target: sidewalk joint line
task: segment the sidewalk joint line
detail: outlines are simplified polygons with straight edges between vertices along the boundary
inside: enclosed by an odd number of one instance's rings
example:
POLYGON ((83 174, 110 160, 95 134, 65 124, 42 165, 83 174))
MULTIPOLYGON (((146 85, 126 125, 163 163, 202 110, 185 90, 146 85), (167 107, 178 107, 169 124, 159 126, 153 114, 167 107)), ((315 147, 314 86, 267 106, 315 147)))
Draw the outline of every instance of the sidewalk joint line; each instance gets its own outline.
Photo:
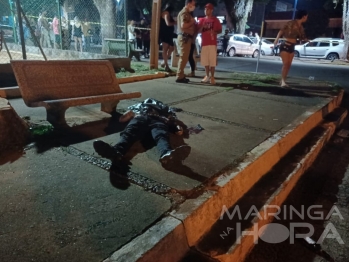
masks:
MULTIPOLYGON (((131 171, 127 171, 127 177, 129 181, 136 185, 140 186, 146 190, 160 195, 166 195, 171 192, 175 191, 174 189, 164 184, 158 182, 149 178, 143 176, 137 173, 131 171)), ((78 157, 82 160, 86 162, 97 166, 109 172, 112 165, 111 162, 88 154, 72 146, 67 147, 62 147, 63 151, 73 156, 78 157)))
POLYGON ((227 120, 220 119, 218 118, 205 116, 200 114, 187 111, 181 111, 181 113, 183 113, 201 118, 210 120, 215 122, 219 122, 224 124, 233 125, 235 126, 244 128, 257 131, 261 131, 272 135, 275 131, 262 128, 255 127, 247 125, 234 122, 227 120))

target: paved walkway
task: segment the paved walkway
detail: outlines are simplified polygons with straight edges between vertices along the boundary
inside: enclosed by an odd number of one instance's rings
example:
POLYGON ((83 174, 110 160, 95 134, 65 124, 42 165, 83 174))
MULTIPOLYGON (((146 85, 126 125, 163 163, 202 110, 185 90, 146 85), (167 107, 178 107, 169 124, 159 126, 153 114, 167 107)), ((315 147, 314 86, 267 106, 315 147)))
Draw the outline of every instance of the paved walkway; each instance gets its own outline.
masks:
MULTIPOLYGON (((152 143, 136 143, 127 156, 128 162, 120 170, 131 179, 129 184, 120 184, 116 181, 109 161, 98 157, 92 147, 93 140, 99 138, 110 143, 116 142, 124 126, 100 111, 98 105, 93 105, 71 108, 66 112, 67 121, 72 127, 68 133, 55 133, 39 138, 23 152, 17 152, 0 160, 0 224, 4 225, 0 230, 0 257, 5 261, 101 261, 150 227, 187 198, 195 198, 195 193, 200 192, 202 185, 208 186, 211 178, 237 163, 251 150, 279 130, 285 127, 308 110, 329 100, 329 92, 333 89, 326 83, 310 82, 298 79, 290 79, 293 89, 288 90, 279 88, 276 80, 271 80, 268 86, 253 86, 245 84, 237 84, 230 73, 217 73, 217 86, 200 84, 201 77, 188 84, 176 84, 173 77, 122 85, 123 91, 141 91, 143 96, 139 99, 119 102, 118 109, 121 114, 129 106, 150 96, 172 106, 184 109, 178 115, 179 119, 189 127, 184 137, 170 137, 174 147, 185 143, 191 147, 191 152, 182 165, 166 170, 159 163, 159 153, 152 143), (199 124, 204 130, 198 131, 199 124)), ((25 106, 22 99, 14 99, 9 101, 21 117, 27 117, 32 124, 45 124, 45 110, 41 108, 29 108, 25 106)))

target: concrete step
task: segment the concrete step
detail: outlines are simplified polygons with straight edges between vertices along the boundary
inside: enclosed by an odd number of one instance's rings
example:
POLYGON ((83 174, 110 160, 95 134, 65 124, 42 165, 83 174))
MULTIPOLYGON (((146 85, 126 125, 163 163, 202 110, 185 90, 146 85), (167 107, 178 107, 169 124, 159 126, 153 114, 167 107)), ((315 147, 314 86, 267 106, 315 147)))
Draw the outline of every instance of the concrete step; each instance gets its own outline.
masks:
MULTIPOLYGON (((272 136, 252 150, 238 163, 221 171, 216 177, 207 184, 203 185, 201 194, 187 200, 171 213, 141 235, 114 253, 105 261, 109 262, 114 261, 181 261, 189 252, 191 247, 198 246, 204 237, 212 231, 220 217, 224 206, 228 208, 233 207, 244 196, 305 137, 315 128, 322 124, 325 117, 339 107, 344 93, 341 91, 337 96, 331 98, 325 102, 310 109, 287 126, 272 136)), ((232 254, 238 257, 239 252, 247 253, 253 246, 242 245, 232 253, 234 245, 230 243, 229 248, 220 253, 212 252, 214 256, 223 256, 232 254)), ((320 145, 324 144, 333 133, 336 125, 332 123, 326 133, 319 133, 320 145)), ((298 178, 299 174, 306 166, 301 165, 298 173, 292 174, 297 170, 289 171, 292 176, 286 175, 285 179, 298 178)), ((283 192, 288 194, 295 182, 294 181, 283 192)), ((282 179, 277 188, 284 187, 289 183, 284 184, 282 179)), ((317 155, 311 154, 308 159, 312 159, 317 155)), ((229 258, 221 261, 236 261, 229 258)), ((213 255, 208 249, 207 254, 213 255)), ((269 202, 274 203, 273 197, 269 202)), ((311 161, 306 163, 307 167, 311 161)))
MULTIPOLYGON (((249 252, 260 239, 267 241, 285 241, 284 237, 288 238, 289 236, 282 225, 277 222, 283 218, 277 215, 282 211, 281 206, 300 178, 311 166, 323 148, 333 135, 336 129, 343 121, 347 115, 347 111, 341 108, 338 108, 327 116, 323 124, 317 127, 313 130, 305 137, 283 158, 264 176, 233 206, 224 208, 221 215, 209 232, 208 231, 196 245, 196 249, 200 252, 219 261, 243 261, 249 252)), ((296 211, 302 213, 301 209, 296 211)), ((290 212, 289 208, 286 212, 290 212)))

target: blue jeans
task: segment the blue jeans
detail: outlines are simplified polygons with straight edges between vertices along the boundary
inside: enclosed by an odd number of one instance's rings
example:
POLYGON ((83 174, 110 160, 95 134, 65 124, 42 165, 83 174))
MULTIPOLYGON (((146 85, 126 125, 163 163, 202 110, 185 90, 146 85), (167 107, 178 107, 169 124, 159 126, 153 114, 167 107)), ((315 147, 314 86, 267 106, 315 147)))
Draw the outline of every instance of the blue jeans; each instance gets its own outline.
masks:
POLYGON ((114 147, 118 151, 124 156, 135 142, 141 140, 147 136, 150 132, 160 152, 161 156, 171 150, 171 147, 169 143, 169 130, 168 125, 161 121, 153 117, 145 116, 138 116, 133 118, 126 127, 124 131, 121 132, 119 141, 114 147))

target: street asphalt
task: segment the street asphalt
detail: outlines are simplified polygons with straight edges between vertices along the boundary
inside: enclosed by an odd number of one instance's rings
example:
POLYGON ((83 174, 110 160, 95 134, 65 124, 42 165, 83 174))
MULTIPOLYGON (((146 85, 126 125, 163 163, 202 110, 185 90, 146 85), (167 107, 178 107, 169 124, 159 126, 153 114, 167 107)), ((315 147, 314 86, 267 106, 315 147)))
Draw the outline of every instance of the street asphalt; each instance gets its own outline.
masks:
MULTIPOLYGON (((248 152, 311 108, 330 99, 325 91, 334 89, 327 83, 290 78, 293 89, 280 89, 276 80, 267 86, 236 85, 230 73, 217 73, 216 86, 199 83, 204 72, 198 71, 200 77, 192 78, 192 82, 185 84, 176 84, 173 77, 121 85, 123 92, 139 91, 143 94, 140 99, 120 101, 117 112, 122 113, 131 105, 150 97, 157 99, 182 110, 176 115, 188 127, 183 137, 171 136, 171 144, 175 146, 186 144, 191 147, 191 152, 181 165, 164 169, 159 162, 159 154, 154 144, 146 140, 135 144, 127 155, 124 166, 116 167, 119 173, 129 177, 129 182, 120 184, 115 178, 114 169, 109 160, 102 159, 93 151, 92 142, 96 139, 101 139, 111 144, 116 142, 124 126, 108 115, 99 111, 99 105, 93 105, 70 108, 65 115, 71 129, 65 132, 53 132, 45 136, 35 137, 33 142, 22 152, 13 152, 0 161, 0 225, 0 256, 2 261, 101 261, 150 227, 188 197, 195 197, 195 192, 213 177, 241 160, 248 152)), ((20 117, 25 117, 33 126, 47 124, 45 108, 28 108, 20 98, 9 101, 20 117)))

